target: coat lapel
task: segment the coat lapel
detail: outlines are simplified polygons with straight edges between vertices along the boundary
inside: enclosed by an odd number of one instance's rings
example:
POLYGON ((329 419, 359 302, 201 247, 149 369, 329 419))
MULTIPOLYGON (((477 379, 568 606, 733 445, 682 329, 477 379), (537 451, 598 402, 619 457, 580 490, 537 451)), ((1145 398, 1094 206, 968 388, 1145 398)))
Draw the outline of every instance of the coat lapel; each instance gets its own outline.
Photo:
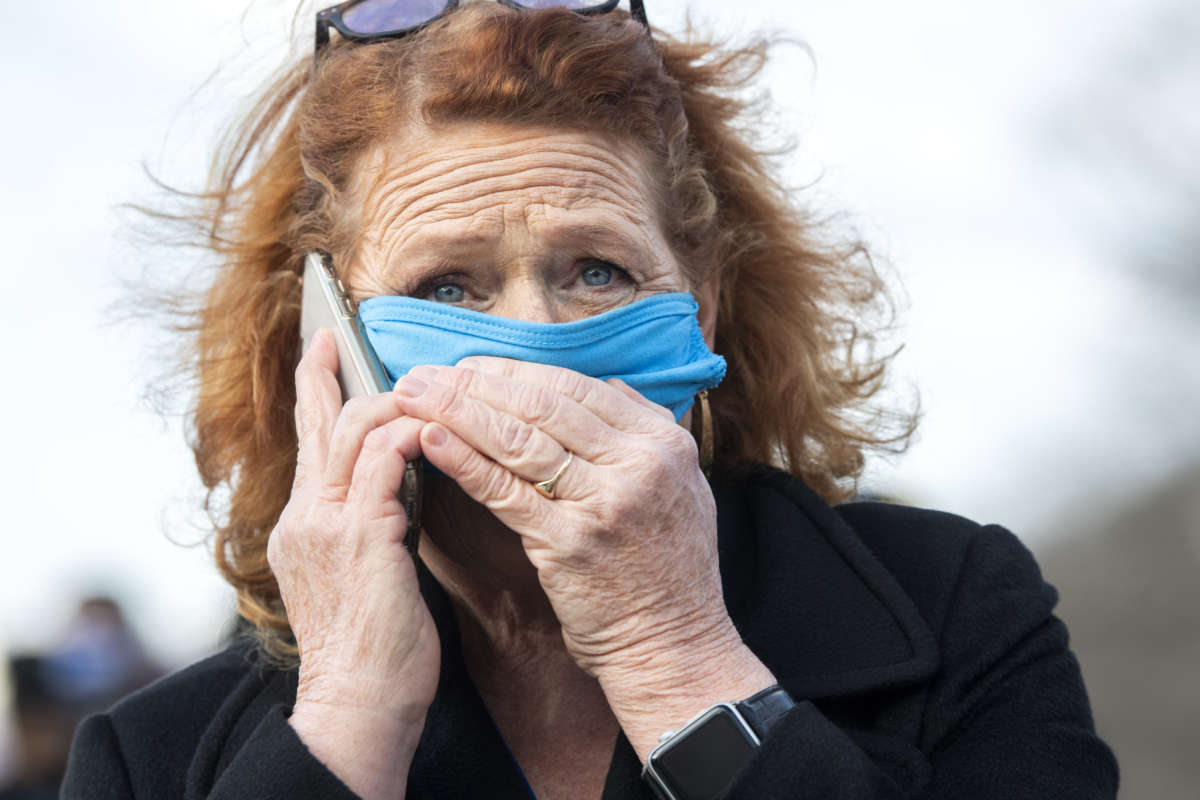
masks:
POLYGON ((860 693, 912 684, 932 675, 939 663, 936 641, 910 598, 839 515, 803 484, 783 472, 759 467, 744 481, 714 485, 719 511, 721 569, 727 606, 745 641, 796 697, 815 699, 860 693))

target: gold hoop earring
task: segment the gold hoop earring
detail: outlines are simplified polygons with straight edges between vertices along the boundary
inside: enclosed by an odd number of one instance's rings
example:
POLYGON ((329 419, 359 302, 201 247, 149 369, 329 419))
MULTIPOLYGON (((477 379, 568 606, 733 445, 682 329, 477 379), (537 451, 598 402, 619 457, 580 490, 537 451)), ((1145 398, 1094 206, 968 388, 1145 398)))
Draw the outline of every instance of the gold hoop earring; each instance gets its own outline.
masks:
POLYGON ((692 423, 692 432, 698 443, 699 453, 699 463, 706 478, 711 478, 711 474, 714 457, 714 440, 712 415, 708 397, 708 390, 697 393, 695 407, 698 411, 699 421, 694 417, 692 423))

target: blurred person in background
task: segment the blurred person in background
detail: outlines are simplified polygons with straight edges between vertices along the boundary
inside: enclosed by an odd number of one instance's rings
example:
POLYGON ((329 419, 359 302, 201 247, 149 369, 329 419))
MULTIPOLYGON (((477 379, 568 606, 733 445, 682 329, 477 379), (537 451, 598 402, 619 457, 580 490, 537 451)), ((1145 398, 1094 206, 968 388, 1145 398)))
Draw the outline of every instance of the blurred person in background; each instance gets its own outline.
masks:
POLYGON ((15 726, 15 770, 8 783, 0 789, 0 800, 29 800, 56 797, 66 766, 72 735, 78 722, 85 716, 108 707, 122 697, 152 681, 161 674, 128 624, 118 603, 105 595, 83 599, 60 642, 42 654, 11 655, 8 661, 15 726))
POLYGON ((12 686, 12 714, 15 725, 15 769, 9 780, 0 790, 2 800, 33 800, 37 798, 55 798, 66 766, 72 733, 80 718, 66 701, 53 693, 43 677, 43 660, 36 656, 21 655, 8 658, 9 679, 12 686))
POLYGON ((222 266, 196 310, 194 450, 219 518, 214 552, 254 635, 85 721, 77 735, 63 796, 282 798, 510 797, 617 798, 1113 798, 1117 765, 1094 731, 1083 683, 1047 586, 1028 552, 1008 531, 936 512, 846 500, 870 447, 901 446, 913 428, 872 405, 889 363, 866 348, 885 289, 860 244, 830 242, 789 199, 753 142, 753 115, 739 97, 764 62, 765 43, 739 49, 651 34, 640 0, 627 13, 611 1, 471 3, 359 0, 318 13, 317 54, 291 66, 241 121, 195 216, 222 266), (342 404, 335 339, 322 330, 300 356, 301 275, 307 254, 328 252, 396 388, 342 404), (417 558, 405 550, 408 511, 397 497, 408 464, 422 458, 430 466, 417 558))

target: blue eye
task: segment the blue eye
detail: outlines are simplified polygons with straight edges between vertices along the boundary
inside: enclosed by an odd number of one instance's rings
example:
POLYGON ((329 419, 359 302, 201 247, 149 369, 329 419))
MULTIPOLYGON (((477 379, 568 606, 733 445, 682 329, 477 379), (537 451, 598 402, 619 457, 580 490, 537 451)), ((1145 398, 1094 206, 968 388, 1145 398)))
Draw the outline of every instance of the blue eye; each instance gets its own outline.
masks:
POLYGON ((433 291, 433 300, 437 302, 446 303, 459 303, 463 301, 465 297, 465 293, 463 289, 460 285, 451 283, 437 285, 433 291))
POLYGON ((581 277, 584 283, 589 286, 605 286, 612 282, 614 275, 614 267, 604 262, 593 262, 582 270, 581 277))

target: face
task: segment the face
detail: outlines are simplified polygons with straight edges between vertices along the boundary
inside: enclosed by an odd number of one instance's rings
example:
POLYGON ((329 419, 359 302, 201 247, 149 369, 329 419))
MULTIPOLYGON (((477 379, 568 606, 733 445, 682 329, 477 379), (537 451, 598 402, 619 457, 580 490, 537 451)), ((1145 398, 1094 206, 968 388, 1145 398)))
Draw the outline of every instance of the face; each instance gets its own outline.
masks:
POLYGON ((348 273, 348 285, 356 300, 386 294, 411 296, 507 317, 540 322, 566 322, 594 315, 657 293, 693 290, 662 233, 638 152, 587 133, 474 123, 408 134, 365 158, 354 191, 362 231, 348 273))
MULTIPOLYGON (((597 136, 576 132, 474 123, 410 133, 366 156, 350 195, 361 231, 345 279, 355 301, 378 295, 406 295, 517 319, 557 323, 592 316, 659 292, 692 291, 700 305, 700 324, 711 347, 715 315, 715 285, 691 286, 663 235, 640 152, 597 136)), ((515 535, 501 536, 498 521, 447 480, 427 483, 421 556, 441 578, 461 569, 504 585, 525 580, 531 567, 515 535)))

